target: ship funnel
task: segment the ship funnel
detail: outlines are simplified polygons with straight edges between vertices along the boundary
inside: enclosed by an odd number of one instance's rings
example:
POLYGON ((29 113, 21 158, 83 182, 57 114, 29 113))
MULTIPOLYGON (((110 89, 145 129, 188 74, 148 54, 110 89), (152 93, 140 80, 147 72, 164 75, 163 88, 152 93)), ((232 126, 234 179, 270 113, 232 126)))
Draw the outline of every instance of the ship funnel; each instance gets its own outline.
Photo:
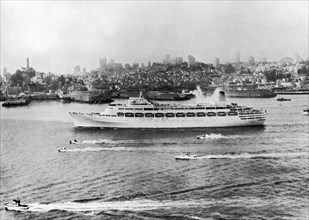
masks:
POLYGON ((216 88, 216 89, 211 97, 211 101, 214 103, 223 102, 227 102, 225 95, 225 91, 219 88, 216 88))

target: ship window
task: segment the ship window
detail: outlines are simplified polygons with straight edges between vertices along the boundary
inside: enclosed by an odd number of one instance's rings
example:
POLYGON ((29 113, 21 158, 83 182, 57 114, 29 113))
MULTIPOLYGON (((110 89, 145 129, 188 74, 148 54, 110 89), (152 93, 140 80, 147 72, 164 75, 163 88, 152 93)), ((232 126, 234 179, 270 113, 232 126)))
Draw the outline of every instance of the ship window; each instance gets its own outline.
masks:
POLYGON ((155 109, 151 108, 144 108, 145 111, 153 111, 155 109))
POLYGON ((237 116, 237 112, 232 112, 232 111, 227 114, 230 116, 237 116))
POLYGON ((195 117, 195 113, 191 112, 189 112, 185 114, 187 115, 185 116, 190 117, 195 117))
POLYGON ((178 113, 177 112, 176 117, 185 117, 185 114, 183 113, 178 113))
POLYGON ((206 107, 206 109, 215 109, 215 107, 206 107))
POLYGON ((165 116, 168 117, 175 117, 175 114, 173 113, 166 113, 165 116))
POLYGON ((145 117, 154 117, 154 114, 152 113, 147 113, 146 112, 145 117))
POLYGON ((124 110, 124 108, 119 108, 119 110, 124 110))
POLYGON ((155 117, 164 117, 164 114, 162 113, 157 113, 156 112, 155 117))
POLYGON ((156 111, 160 109, 157 108, 152 109, 156 111))
POLYGON ((207 116, 211 117, 217 115, 213 112, 209 112, 208 111, 207 116))
POLYGON ((224 112, 218 112, 217 115, 220 116, 226 116, 226 113, 224 112))
POLYGON ((125 113, 125 117, 134 117, 134 114, 132 113, 125 113))
POLYGON ((199 117, 203 117, 207 115, 203 112, 198 112, 197 115, 199 117))
POLYGON ((144 110, 141 108, 135 108, 135 110, 144 110))
POLYGON ((133 110, 133 108, 125 108, 125 110, 133 110))
POLYGON ((144 114, 142 113, 137 113, 136 112, 135 117, 144 117, 144 114))

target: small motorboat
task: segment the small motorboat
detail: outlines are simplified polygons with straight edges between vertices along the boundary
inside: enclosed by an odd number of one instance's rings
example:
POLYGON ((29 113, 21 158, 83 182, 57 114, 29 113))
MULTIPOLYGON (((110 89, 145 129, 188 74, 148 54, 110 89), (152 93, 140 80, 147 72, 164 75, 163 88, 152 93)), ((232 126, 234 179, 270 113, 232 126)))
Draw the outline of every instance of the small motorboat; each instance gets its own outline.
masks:
POLYGON ((307 109, 306 107, 303 111, 304 116, 305 115, 309 115, 309 106, 307 109))
POLYGON ((190 153, 186 153, 184 154, 183 154, 175 156, 175 159, 178 160, 193 160, 198 159, 198 156, 196 155, 194 155, 190 153))
POLYGON ((205 139, 206 137, 206 133, 205 135, 201 135, 197 136, 197 139, 205 139))
POLYGON ((13 202, 7 203, 4 204, 5 210, 12 211, 25 211, 29 209, 29 206, 24 204, 21 204, 19 199, 13 199, 13 202))
POLYGON ((207 135, 209 134, 203 134, 205 135, 201 135, 197 136, 197 139, 209 139, 210 138, 211 139, 215 139, 222 138, 224 137, 220 134, 211 134, 207 135))
POLYGON ((66 152, 67 150, 68 149, 64 147, 62 148, 58 148, 58 152, 66 152))
POLYGON ((70 142, 68 143, 73 144, 82 144, 82 142, 78 140, 70 140, 70 142))
POLYGON ((291 99, 280 97, 282 98, 277 98, 277 101, 291 101, 291 99))

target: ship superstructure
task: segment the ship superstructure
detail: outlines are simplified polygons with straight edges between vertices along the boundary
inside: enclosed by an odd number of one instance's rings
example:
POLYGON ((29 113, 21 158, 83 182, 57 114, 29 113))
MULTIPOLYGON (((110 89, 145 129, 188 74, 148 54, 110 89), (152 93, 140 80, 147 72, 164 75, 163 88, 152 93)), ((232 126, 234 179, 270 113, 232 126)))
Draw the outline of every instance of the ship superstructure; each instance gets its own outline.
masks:
POLYGON ((266 115, 263 111, 254 109, 252 108, 239 106, 235 103, 227 104, 224 91, 217 89, 212 96, 212 101, 208 103, 188 104, 181 104, 175 105, 154 103, 142 97, 142 96, 129 99, 127 104, 109 104, 107 108, 102 112, 91 112, 87 113, 77 112, 71 112, 69 113, 73 120, 75 127, 88 127, 111 128, 193 128, 216 127, 252 126, 263 125, 266 119, 266 115))

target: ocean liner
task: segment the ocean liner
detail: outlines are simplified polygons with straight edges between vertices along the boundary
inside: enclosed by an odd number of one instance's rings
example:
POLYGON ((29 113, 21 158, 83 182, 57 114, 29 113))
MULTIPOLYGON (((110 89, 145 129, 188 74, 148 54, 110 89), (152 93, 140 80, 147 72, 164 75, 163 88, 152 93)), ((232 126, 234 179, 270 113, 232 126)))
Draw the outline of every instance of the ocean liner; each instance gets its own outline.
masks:
POLYGON ((75 127, 87 127, 110 128, 195 128, 218 127, 251 126, 256 126, 263 125, 266 119, 266 116, 264 111, 238 105, 235 103, 227 104, 224 90, 216 89, 212 97, 210 103, 188 104, 181 104, 175 105, 154 103, 142 97, 142 96, 129 99, 127 104, 109 104, 107 108, 102 112, 91 112, 87 113, 77 112, 69 112, 69 115, 72 117, 75 127))

